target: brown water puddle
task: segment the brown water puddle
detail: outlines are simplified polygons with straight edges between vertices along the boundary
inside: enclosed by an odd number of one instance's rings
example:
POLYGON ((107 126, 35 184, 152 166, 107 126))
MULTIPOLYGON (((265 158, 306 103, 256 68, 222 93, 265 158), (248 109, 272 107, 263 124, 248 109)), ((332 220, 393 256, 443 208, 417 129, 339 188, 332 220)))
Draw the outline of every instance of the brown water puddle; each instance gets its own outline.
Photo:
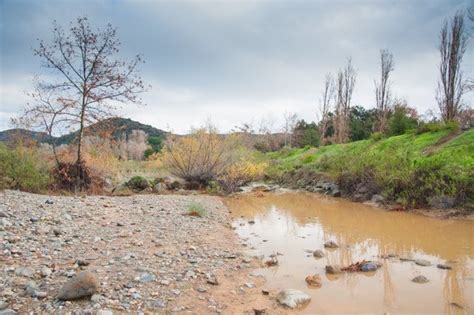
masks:
POLYGON ((474 314, 474 221, 442 220, 401 212, 389 212, 366 205, 335 198, 305 193, 286 193, 282 194, 265 194, 263 198, 248 194, 227 199, 226 203, 235 218, 236 231, 251 253, 268 256, 277 252, 281 253, 278 266, 259 270, 266 277, 268 287, 275 289, 292 288, 301 290, 311 295, 313 301, 300 312, 306 314, 388 313, 393 314, 474 314), (347 265, 365 259, 383 262, 383 268, 371 273, 347 273, 336 276, 325 275, 324 267, 329 264, 347 265), (306 285, 305 276, 320 273, 324 284, 317 290, 306 285), (430 260, 433 266, 421 267, 410 261, 401 261, 398 257, 430 260), (337 249, 327 251, 322 245, 329 240, 334 240, 341 246, 337 249), (323 259, 315 259, 309 251, 322 248, 326 255, 323 259), (425 284, 416 284, 410 280, 419 275, 425 275, 430 281, 425 284), (452 266, 453 270, 441 270, 435 266, 441 262, 452 266), (380 255, 396 254, 398 258, 382 259, 380 255), (249 224, 248 220, 254 220, 256 224, 249 224))

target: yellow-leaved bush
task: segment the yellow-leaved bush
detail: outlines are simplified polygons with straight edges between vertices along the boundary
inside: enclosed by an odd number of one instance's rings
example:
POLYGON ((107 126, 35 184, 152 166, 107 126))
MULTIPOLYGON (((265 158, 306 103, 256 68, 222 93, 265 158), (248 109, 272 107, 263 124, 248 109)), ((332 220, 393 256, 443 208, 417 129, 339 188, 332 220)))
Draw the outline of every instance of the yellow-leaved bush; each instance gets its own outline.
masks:
POLYGON ((238 135, 220 135, 214 127, 209 126, 193 130, 189 135, 183 136, 169 136, 163 149, 162 157, 164 164, 172 174, 181 178, 187 181, 191 187, 203 187, 207 185, 212 181, 218 182, 223 189, 227 191, 233 191, 241 185, 253 180, 257 179, 262 176, 267 164, 256 160, 251 152, 242 145, 238 135))

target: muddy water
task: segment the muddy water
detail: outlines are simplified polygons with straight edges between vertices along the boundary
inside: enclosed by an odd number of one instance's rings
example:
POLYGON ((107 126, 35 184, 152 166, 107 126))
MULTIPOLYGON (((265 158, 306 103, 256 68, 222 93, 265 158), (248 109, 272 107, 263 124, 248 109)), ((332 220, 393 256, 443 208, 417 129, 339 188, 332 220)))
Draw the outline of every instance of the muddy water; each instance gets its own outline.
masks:
POLYGON ((274 253, 280 253, 278 266, 259 270, 267 279, 267 286, 274 290, 289 288, 299 289, 311 295, 313 301, 299 312, 306 314, 382 313, 398 314, 474 314, 474 222, 458 220, 440 220, 402 212, 389 212, 361 204, 314 194, 298 193, 268 194, 261 197, 249 194, 227 199, 226 203, 235 218, 234 225, 238 234, 251 253, 267 257, 274 253), (336 264, 345 266, 364 259, 383 262, 383 267, 375 272, 367 273, 346 273, 335 276, 325 275, 325 265, 336 264), (311 274, 320 274, 323 280, 322 287, 314 289, 307 286, 304 279, 311 274), (433 266, 421 267, 410 261, 401 261, 399 257, 429 260, 433 266), (323 243, 332 239, 341 246, 337 249, 323 249, 323 243), (430 281, 425 284, 416 284, 410 280, 419 275, 425 275, 430 281), (321 248, 327 256, 320 259, 314 258, 310 252, 321 248), (453 270, 441 270, 435 266, 440 263, 452 265, 453 270), (394 254, 398 257, 385 259, 380 256, 394 254), (248 220, 254 220, 255 224, 249 224, 248 220))

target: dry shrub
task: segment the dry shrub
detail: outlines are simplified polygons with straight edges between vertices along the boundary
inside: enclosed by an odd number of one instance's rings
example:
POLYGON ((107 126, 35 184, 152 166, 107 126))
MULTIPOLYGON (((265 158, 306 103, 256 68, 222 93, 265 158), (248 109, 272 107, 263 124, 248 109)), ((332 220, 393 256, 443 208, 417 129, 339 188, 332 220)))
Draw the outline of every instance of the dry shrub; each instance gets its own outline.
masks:
POLYGON ((238 135, 219 135, 214 127, 209 126, 207 127, 194 130, 190 135, 179 137, 169 137, 166 142, 163 151, 163 160, 164 164, 170 171, 174 175, 186 180, 193 187, 201 187, 206 186, 212 181, 220 183, 225 190, 230 191, 235 190, 238 186, 256 178, 257 176, 261 176, 266 165, 262 163, 255 162, 252 156, 249 152, 241 143, 238 135))
POLYGON ((264 174, 267 167, 267 163, 263 162, 259 162, 246 159, 242 159, 229 166, 225 171, 219 178, 219 182, 222 187, 225 191, 230 192, 236 191, 239 187, 257 179, 262 178, 264 174))

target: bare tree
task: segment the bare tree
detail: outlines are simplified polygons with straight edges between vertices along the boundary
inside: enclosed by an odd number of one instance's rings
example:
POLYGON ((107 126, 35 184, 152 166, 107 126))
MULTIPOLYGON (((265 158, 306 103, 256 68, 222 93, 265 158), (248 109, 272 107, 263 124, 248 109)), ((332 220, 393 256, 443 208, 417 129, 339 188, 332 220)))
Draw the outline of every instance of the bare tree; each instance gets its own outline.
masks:
POLYGON ((285 135, 285 146, 293 147, 292 146, 292 137, 297 121, 297 114, 291 112, 285 111, 284 116, 284 122, 283 131, 285 135))
POLYGON ((336 83, 336 99, 335 122, 334 126, 335 130, 335 143, 342 143, 347 142, 349 135, 349 130, 350 110, 353 92, 355 87, 357 74, 352 64, 351 58, 349 58, 346 67, 338 72, 336 83))
POLYGON ((393 54, 386 49, 382 49, 380 52, 380 57, 381 73, 380 82, 375 82, 376 110, 377 108, 377 122, 375 126, 376 131, 381 132, 385 132, 387 126, 387 122, 388 114, 390 110, 392 99, 390 83, 390 74, 394 69, 393 54))
POLYGON ((59 108, 66 107, 58 115, 68 120, 70 124, 79 126, 76 142, 76 189, 81 187, 81 170, 83 166, 82 151, 82 143, 85 127, 112 115, 117 103, 131 103, 140 104, 141 100, 138 95, 145 90, 144 83, 137 73, 137 66, 144 61, 138 54, 133 60, 127 62, 117 59, 116 55, 119 51, 120 43, 116 36, 116 29, 109 24, 104 30, 93 31, 86 17, 79 17, 75 23, 71 23, 68 32, 54 22, 52 32, 53 38, 50 44, 40 40, 38 48, 34 49, 34 54, 41 58, 44 67, 51 70, 56 75, 54 80, 40 83, 41 94, 46 94, 50 95, 59 108))
MULTIPOLYGON (((470 34, 471 38, 474 38, 474 7, 470 7, 467 11, 467 14, 468 18, 471 23, 471 27, 470 34)), ((467 91, 474 91, 474 78, 472 77, 471 77, 467 79, 467 85, 466 87, 467 91)))
POLYGON ((330 118, 329 115, 331 108, 331 104, 334 98, 335 92, 335 84, 334 79, 331 73, 327 73, 325 79, 324 88, 322 94, 322 99, 320 103, 320 107, 319 109, 321 117, 320 128, 320 141, 323 146, 326 142, 326 136, 330 118))
POLYGON ((57 150, 56 139, 53 134, 55 132, 66 127, 74 117, 69 112, 71 104, 57 99, 52 95, 51 90, 43 88, 40 82, 35 81, 35 91, 27 95, 34 100, 34 104, 27 104, 20 116, 11 119, 12 124, 17 127, 23 127, 28 129, 41 130, 47 133, 52 149, 54 158, 57 166, 59 166, 60 162, 58 157, 57 150))
POLYGON ((437 99, 443 121, 445 121, 457 119, 462 106, 461 100, 463 95, 466 91, 466 83, 463 77, 463 73, 461 68, 464 55, 466 50, 468 37, 465 26, 463 12, 457 12, 449 21, 445 21, 440 33, 440 37, 439 50, 441 59, 439 67, 440 75, 437 92, 437 99))

